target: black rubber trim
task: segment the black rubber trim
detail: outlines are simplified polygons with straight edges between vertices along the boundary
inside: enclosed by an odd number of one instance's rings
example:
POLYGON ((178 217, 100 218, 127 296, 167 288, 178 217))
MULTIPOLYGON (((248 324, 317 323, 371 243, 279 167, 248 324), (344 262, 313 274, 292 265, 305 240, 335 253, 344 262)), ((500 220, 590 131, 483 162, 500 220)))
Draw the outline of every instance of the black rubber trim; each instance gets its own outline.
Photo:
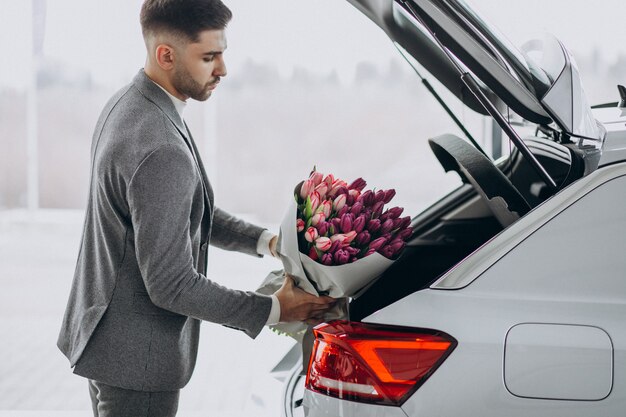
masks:
POLYGON ((446 134, 429 139, 429 145, 445 170, 457 172, 465 183, 469 183, 478 188, 477 192, 487 198, 486 202, 492 211, 497 210, 492 200, 498 197, 502 198, 508 206, 508 210, 517 214, 521 217, 530 211, 530 206, 524 198, 503 173, 486 157, 475 148, 461 138, 451 134, 446 134))

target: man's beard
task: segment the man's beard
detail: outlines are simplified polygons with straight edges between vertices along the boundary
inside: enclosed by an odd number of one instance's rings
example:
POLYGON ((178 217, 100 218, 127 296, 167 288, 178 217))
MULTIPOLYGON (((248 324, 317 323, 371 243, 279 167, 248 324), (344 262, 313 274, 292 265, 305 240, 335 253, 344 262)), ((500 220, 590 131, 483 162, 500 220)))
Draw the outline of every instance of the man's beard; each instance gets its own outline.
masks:
POLYGON ((173 77, 172 83, 174 87, 178 92, 195 100, 200 101, 206 101, 210 96, 212 91, 209 87, 219 80, 217 78, 211 82, 205 85, 201 85, 195 81, 185 67, 181 65, 177 67, 173 77))

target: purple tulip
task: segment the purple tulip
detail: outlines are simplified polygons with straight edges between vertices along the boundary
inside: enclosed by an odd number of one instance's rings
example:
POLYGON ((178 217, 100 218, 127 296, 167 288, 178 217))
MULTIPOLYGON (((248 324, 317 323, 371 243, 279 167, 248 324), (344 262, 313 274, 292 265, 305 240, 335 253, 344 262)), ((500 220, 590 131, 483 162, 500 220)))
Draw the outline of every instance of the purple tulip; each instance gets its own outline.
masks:
POLYGON ((383 237, 380 237, 370 242, 369 247, 370 250, 372 250, 376 251, 386 244, 388 239, 383 237))
POLYGON ((350 210, 350 206, 347 204, 346 204, 338 211, 337 216, 339 218, 340 218, 350 210))
POLYGON ((382 190, 378 190, 375 194, 375 202, 382 202, 384 205, 385 191, 382 190))
POLYGON ((365 187, 368 184, 362 178, 358 178, 352 182, 348 187, 349 190, 355 189, 359 191, 362 191, 365 187))
POLYGON ((400 229, 400 230, 404 229, 410 225, 411 221, 411 220, 410 216, 404 216, 406 217, 398 218, 393 220, 394 224, 393 225, 393 229, 400 229))
MULTIPOLYGON (((334 241, 333 241, 331 246, 329 250, 328 249, 328 253, 334 253, 339 249, 340 249, 342 245, 342 241, 336 240, 334 241)), ((332 239, 331 240, 332 242, 332 239)))
POLYGON ((381 248, 378 251, 380 254, 389 259, 392 259, 393 257, 394 252, 392 248, 388 245, 386 245, 381 248))
POLYGON ((350 213, 354 215, 354 216, 358 216, 360 214, 363 209, 363 207, 362 203, 358 203, 358 202, 354 204, 350 210, 350 213))
POLYGON ((389 218, 394 219, 399 218, 402 213, 404 209, 400 207, 394 207, 386 211, 388 212, 389 218))
POLYGON ((363 257, 369 256, 370 255, 376 252, 376 250, 374 249, 369 249, 365 254, 363 257))
POLYGON ((321 261, 321 263, 328 266, 333 265, 333 255, 330 253, 326 253, 322 256, 321 261))
POLYGON ((355 199, 353 195, 348 194, 347 197, 346 204, 347 206, 351 206, 355 203, 355 199))
POLYGON ((326 235, 329 230, 330 226, 329 222, 323 221, 317 225, 317 229, 320 236, 326 235))
POLYGON ((353 221, 352 223, 352 218, 351 214, 344 214, 341 218, 340 224, 340 228, 341 232, 346 233, 350 232, 352 229, 353 221))
POLYGON ((350 257, 349 253, 345 250, 344 249, 340 249, 336 251, 333 258, 335 262, 336 265, 341 265, 347 263, 350 258, 350 257))
POLYGON ((401 239, 401 240, 405 241, 411 236, 413 231, 411 227, 407 227, 407 228, 400 230, 397 234, 397 238, 401 239))
POLYGON ((355 256, 353 257, 351 257, 349 261, 349 263, 352 263, 358 260, 359 259, 355 256))
POLYGON ((387 220, 383 222, 380 229, 380 233, 383 234, 389 233, 394 227, 394 220, 390 219, 387 219, 387 220))
POLYGON ((382 213, 384 205, 384 202, 380 201, 375 203, 372 209, 372 217, 375 218, 379 218, 382 213))
POLYGON ((342 185, 343 186, 339 186, 336 191, 335 196, 342 195, 346 195, 346 197, 349 193, 349 191, 347 187, 342 185))
POLYGON ((371 219, 373 220, 369 220, 367 224, 367 229, 372 235, 377 232, 380 228, 381 227, 381 223, 379 219, 371 219))
POLYGON ((348 252, 352 257, 356 256, 360 251, 360 250, 354 247, 351 247, 349 246, 343 249, 348 252))
POLYGON ((360 215, 354 220, 353 225, 352 224, 354 230, 358 233, 362 232, 364 230, 366 223, 366 218, 364 215, 360 215))
POLYGON ((371 238, 371 237, 370 233, 366 230, 365 230, 360 233, 358 233, 356 238, 355 239, 355 243, 359 246, 364 246, 368 244, 371 238))
POLYGON ((367 207, 371 206, 374 202, 374 194, 371 190, 367 190, 361 194, 357 202, 361 202, 365 207, 367 207))
POLYGON ((396 193, 395 189, 390 189, 385 191, 385 196, 383 201, 388 204, 391 200, 396 194, 396 193))

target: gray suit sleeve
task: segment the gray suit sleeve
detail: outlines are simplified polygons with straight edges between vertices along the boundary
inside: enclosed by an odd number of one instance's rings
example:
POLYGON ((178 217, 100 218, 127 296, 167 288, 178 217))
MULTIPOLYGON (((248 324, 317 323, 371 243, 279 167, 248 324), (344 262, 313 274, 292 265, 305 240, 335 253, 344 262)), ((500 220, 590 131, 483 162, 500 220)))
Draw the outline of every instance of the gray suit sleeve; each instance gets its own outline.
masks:
POLYGON ((181 147, 174 145, 164 145, 155 150, 140 164, 129 183, 127 195, 135 237, 135 248, 137 260, 146 289, 152 302, 159 307, 181 314, 243 330, 251 337, 256 337, 266 323, 271 307, 271 298, 260 294, 229 289, 215 283, 195 270, 192 253, 192 243, 189 231, 189 221, 196 181, 194 163, 181 147))
POLYGON ((211 236, 211 244, 224 250, 237 251, 255 256, 262 257, 257 251, 257 245, 260 237, 264 229, 233 216, 221 209, 216 207, 213 214, 213 226, 211 236))

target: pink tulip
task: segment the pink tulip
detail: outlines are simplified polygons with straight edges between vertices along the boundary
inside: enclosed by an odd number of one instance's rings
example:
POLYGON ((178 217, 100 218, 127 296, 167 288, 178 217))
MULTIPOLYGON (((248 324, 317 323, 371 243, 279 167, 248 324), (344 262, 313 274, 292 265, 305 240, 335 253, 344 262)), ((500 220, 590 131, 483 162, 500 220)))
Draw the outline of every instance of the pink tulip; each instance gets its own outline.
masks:
POLYGON ((347 184, 345 181, 339 180, 335 180, 329 190, 328 195, 333 198, 337 195, 339 190, 342 188, 346 188, 347 191, 347 184))
POLYGON ((325 217, 325 218, 329 218, 332 210, 332 202, 329 200, 324 200, 318 208, 318 210, 319 212, 321 207, 321 211, 324 213, 325 217))
POLYGON ((358 233, 362 232, 364 230, 366 223, 366 216, 364 215, 359 215, 354 221, 352 226, 354 230, 358 233))
POLYGON ((355 256, 354 256, 350 258, 349 263, 352 263, 358 260, 359 259, 355 256))
POLYGON ((388 219, 382 223, 380 231, 381 234, 385 234, 390 232, 394 227, 394 220, 390 219, 388 219))
POLYGON ((299 218, 298 217, 296 224, 297 228, 297 232, 300 232, 304 230, 305 226, 305 224, 303 220, 299 218))
POLYGON ((326 218, 323 212, 318 212, 314 214, 311 219, 311 225, 316 226, 321 222, 325 221, 325 217, 326 218))
POLYGON ((306 199, 309 194, 313 191, 315 186, 311 180, 307 180, 305 181, 304 181, 301 187, 300 193, 300 197, 304 200, 306 199))
POLYGON ((310 193, 311 205, 311 211, 314 213, 319 205, 321 201, 321 199, 319 193, 315 191, 313 191, 311 195, 310 193))
POLYGON ((367 224, 367 230, 372 234, 377 233, 381 226, 381 221, 378 219, 371 219, 373 220, 369 220, 367 224))
POLYGON ((330 189, 335 181, 335 179, 333 175, 332 174, 328 174, 324 179, 323 182, 327 185, 328 189, 330 189))
POLYGON ((315 191, 316 191, 319 193, 321 201, 322 199, 323 201, 326 197, 326 195, 328 190, 328 186, 323 182, 321 183, 315 187, 315 191))
POLYGON ((333 265, 333 254, 329 253, 326 253, 322 255, 321 262, 323 265, 327 265, 328 266, 333 265))
POLYGON ((331 242, 339 242, 340 244, 344 244, 343 243, 346 238, 344 234, 339 233, 331 236, 330 235, 331 242))
POLYGON ((369 249, 365 254, 363 257, 369 256, 370 255, 376 252, 376 250, 374 249, 369 249))
POLYGON ((323 178, 323 174, 319 172, 315 171, 313 173, 312 171, 310 178, 315 186, 319 185, 322 182, 323 178))
POLYGON ((381 247, 387 243, 387 239, 383 237, 380 237, 370 242, 369 247, 370 250, 372 250, 376 251, 381 248, 381 247))
POLYGON ((350 189, 355 189, 359 191, 362 191, 365 187, 368 184, 362 178, 358 178, 352 182, 348 187, 350 189))
POLYGON ((319 258, 319 256, 317 252, 315 246, 311 247, 309 251, 309 255, 308 255, 312 260, 317 261, 319 258))
POLYGON ((305 240, 311 243, 315 241, 319 236, 317 229, 313 227, 309 227, 304 234, 305 240))
POLYGON ((341 232, 346 233, 352 230, 352 216, 349 214, 345 214, 341 217, 340 228, 341 232))
POLYGON ((355 243, 359 246, 364 246, 368 244, 371 238, 370 233, 366 230, 363 231, 359 233, 358 233, 356 238, 355 239, 355 243))
POLYGON ((357 234, 355 231, 351 231, 345 234, 345 240, 343 241, 343 245, 348 245, 356 238, 357 234))
POLYGON ((342 249, 339 249, 336 253, 335 251, 334 258, 333 256, 336 265, 341 265, 347 263, 350 258, 350 256, 348 252, 342 249))
POLYGON ((316 239, 315 243, 315 247, 320 251, 325 252, 329 250, 332 244, 331 240, 329 238, 325 237, 320 237, 316 239))
POLYGON ((395 189, 390 189, 385 191, 385 195, 383 200, 385 204, 389 203, 391 200, 396 194, 396 193, 395 189))
POLYGON ((334 199, 333 204, 333 208, 335 211, 339 211, 345 206, 346 202, 346 195, 344 194, 340 194, 334 199))
POLYGON ((357 200, 360 196, 360 191, 354 189, 350 189, 348 194, 353 198, 356 203, 357 200))

